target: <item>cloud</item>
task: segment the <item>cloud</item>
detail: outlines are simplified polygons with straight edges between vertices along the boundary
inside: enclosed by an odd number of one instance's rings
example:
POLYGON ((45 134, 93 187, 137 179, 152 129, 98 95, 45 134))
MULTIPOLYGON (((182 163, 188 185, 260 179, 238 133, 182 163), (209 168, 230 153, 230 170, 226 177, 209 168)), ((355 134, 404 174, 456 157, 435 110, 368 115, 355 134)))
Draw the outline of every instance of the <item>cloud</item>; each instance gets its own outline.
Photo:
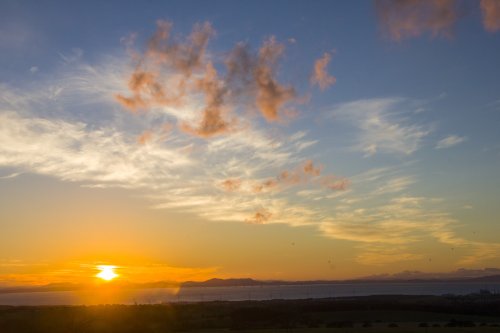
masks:
MULTIPOLYGON (((304 167, 300 162, 307 160, 301 153, 300 147, 311 141, 305 132, 273 137, 260 124, 252 123, 252 117, 237 131, 200 141, 189 133, 172 128, 173 124, 190 121, 197 110, 188 105, 182 108, 155 108, 139 116, 117 109, 113 93, 127 90, 127 82, 120 79, 127 76, 127 60, 115 57, 105 57, 95 64, 87 64, 82 58, 69 66, 63 65, 52 78, 40 77, 28 87, 17 88, 2 84, 0 96, 0 166, 11 168, 17 173, 28 172, 55 177, 60 180, 76 182, 85 187, 122 188, 139 191, 150 201, 152 208, 176 210, 199 216, 207 221, 245 222, 261 206, 273 214, 273 219, 267 222, 301 225, 317 223, 319 210, 315 207, 307 207, 307 203, 291 204, 289 196, 295 192, 282 193, 272 188, 280 171, 304 167), (215 191, 225 179, 242 179, 241 188, 233 192, 215 191), (256 196, 254 190, 263 185, 262 196, 256 196)), ((310 173, 318 167, 312 163, 310 173)))
POLYGON ((22 174, 17 172, 16 173, 12 173, 4 176, 0 176, 0 179, 10 179, 18 177, 18 176, 22 174))
POLYGON ((18 167, 38 173, 49 175, 56 175, 63 180, 78 181, 89 181, 93 183, 121 183, 125 188, 128 184, 138 186, 148 178, 148 174, 159 167, 164 170, 163 175, 167 175, 170 170, 193 163, 185 155, 173 148, 162 148, 158 145, 154 145, 149 149, 136 144, 134 140, 128 141, 130 136, 111 127, 90 130, 84 123, 59 120, 52 120, 36 117, 23 117, 11 112, 1 112, 0 117, 1 121, 0 130, 0 140, 3 144, 0 150, 0 165, 18 167))
POLYGON ((390 193, 394 193, 402 191, 408 188, 408 187, 416 182, 414 178, 415 177, 407 176, 401 176, 394 178, 390 179, 374 191, 373 190, 373 195, 380 195, 390 193))
POLYGON ((303 166, 303 172, 306 174, 313 176, 318 176, 320 175, 322 170, 322 166, 314 166, 314 162, 311 160, 307 160, 303 166))
POLYGON ((279 181, 275 179, 269 179, 262 182, 258 182, 258 183, 253 185, 252 187, 252 191, 255 193, 259 193, 266 192, 275 188, 279 185, 279 181))
POLYGON ((198 128, 193 128, 188 124, 183 124, 183 129, 187 131, 195 134, 201 137, 208 137, 230 131, 233 126, 223 118, 222 114, 224 113, 224 99, 226 92, 224 85, 217 77, 217 72, 211 63, 208 63, 205 73, 205 77, 198 80, 197 85, 200 90, 205 94, 205 108, 203 112, 203 118, 198 128))
POLYGON ((180 102, 184 95, 184 92, 181 88, 175 95, 169 96, 166 95, 165 89, 159 81, 157 73, 139 70, 132 74, 128 84, 129 89, 134 95, 130 97, 126 97, 121 94, 116 94, 117 101, 123 106, 134 112, 147 109, 156 106, 173 106, 180 105, 180 102))
POLYGON ((343 191, 347 190, 351 182, 349 179, 337 177, 332 175, 326 175, 319 180, 319 182, 322 186, 335 191, 343 191))
POLYGON ((388 153, 410 155, 419 149, 421 145, 422 139, 430 133, 430 128, 422 125, 413 124, 410 122, 411 110, 412 110, 411 101, 399 98, 377 98, 373 99, 364 99, 341 104, 334 107, 331 116, 348 122, 358 129, 358 142, 353 148, 362 152, 367 156, 372 156, 379 152, 388 153))
POLYGON ((183 40, 177 40, 172 37, 172 23, 164 21, 158 21, 156 31, 149 41, 145 53, 140 55, 133 53, 133 58, 137 58, 137 65, 129 80, 128 86, 132 96, 125 96, 121 93, 116 94, 117 101, 125 107, 135 112, 156 107, 178 107, 184 105, 184 99, 188 98, 188 94, 203 94, 205 102, 200 123, 195 127, 183 121, 181 128, 187 132, 202 137, 209 137, 221 134, 229 131, 229 123, 222 118, 226 89, 225 84, 219 79, 216 69, 206 56, 208 41, 216 32, 209 23, 196 24, 188 37, 183 40))
POLYGON ((485 261, 499 258, 500 244, 469 240, 458 235, 455 229, 460 224, 451 215, 441 210, 438 205, 440 201, 433 198, 415 197, 403 195, 397 196, 388 196, 388 194, 374 196, 356 196, 356 189, 352 189, 350 195, 342 200, 346 206, 344 210, 342 206, 337 206, 336 212, 320 223, 320 229, 326 237, 351 241, 357 243, 358 253, 355 260, 361 264, 382 265, 410 260, 421 260, 425 259, 421 253, 411 250, 414 245, 426 240, 432 239, 444 245, 460 250, 463 254, 455 258, 456 264, 465 265, 470 265, 485 261), (356 200, 351 203, 347 203, 352 197, 356 200))
POLYGON ((257 92, 256 103, 263 116, 269 121, 275 121, 279 119, 280 112, 285 104, 295 98, 296 94, 294 88, 282 85, 275 79, 275 69, 277 62, 284 50, 284 45, 277 42, 274 37, 270 37, 259 50, 258 64, 254 70, 254 74, 257 87, 257 92))
POLYGON ((242 183, 240 179, 227 179, 222 182, 221 181, 221 185, 226 191, 231 192, 237 191, 241 186, 241 182, 242 183))
POLYGON ((421 260, 424 256, 421 254, 409 252, 405 247, 392 246, 388 248, 384 246, 380 247, 375 247, 371 245, 369 247, 363 248, 361 253, 356 256, 356 261, 361 264, 366 265, 387 265, 399 262, 404 262, 421 260))
POLYGON ((138 137, 137 141, 141 144, 145 144, 150 141, 151 141, 153 135, 152 131, 148 130, 146 130, 138 137))
POLYGON ((500 30, 500 3, 495 0, 481 0, 480 4, 483 15, 483 24, 486 30, 490 32, 495 32, 500 30))
POLYGON ((419 239, 418 233, 419 229, 423 229, 422 221, 417 221, 409 216, 400 212, 392 211, 390 215, 384 217, 382 213, 384 208, 380 208, 380 210, 369 211, 365 209, 358 209, 351 212, 340 213, 334 216, 330 222, 325 223, 321 226, 321 230, 329 237, 365 243, 396 244, 406 245, 419 239))
POLYGON ((327 67, 331 60, 331 53, 325 52, 322 57, 317 60, 314 65, 314 69, 310 80, 312 85, 318 85, 322 91, 323 90, 336 83, 336 78, 330 75, 327 71, 327 67))
POLYGON ((272 216, 272 213, 265 209, 262 209, 258 211, 248 219, 247 220, 248 223, 259 224, 263 224, 269 221, 272 216))
POLYGON ((172 32, 173 24, 165 21, 158 21, 156 31, 150 39, 144 52, 131 51, 132 41, 125 42, 131 54, 135 67, 128 80, 128 94, 120 92, 115 93, 116 101, 132 112, 147 111, 156 108, 185 108, 190 104, 196 108, 195 116, 180 122, 180 128, 189 134, 205 138, 210 138, 234 131, 241 116, 235 111, 256 108, 268 122, 278 121, 292 112, 285 107, 296 98, 295 88, 280 83, 276 78, 278 63, 284 51, 284 44, 277 42, 274 36, 264 41, 258 52, 253 52, 247 44, 239 43, 221 58, 213 58, 208 50, 209 40, 216 34, 210 23, 196 24, 188 38, 174 38, 172 32))
POLYGON ((438 141, 438 142, 435 147, 437 149, 443 149, 452 147, 461 143, 467 140, 467 138, 466 137, 462 137, 455 135, 450 135, 438 141))
POLYGON ((432 223, 442 226, 445 222, 439 213, 426 211, 420 208, 423 199, 413 200, 407 200, 403 196, 401 200, 393 199, 384 205, 374 208, 349 209, 331 216, 330 220, 322 223, 320 229, 327 237, 352 241, 358 243, 359 252, 356 257, 357 262, 366 265, 384 265, 411 260, 419 260, 424 257, 419 253, 414 253, 408 250, 408 246, 428 237, 433 228, 432 223))
POLYGON ((84 52, 82 49, 78 48, 73 48, 69 54, 59 53, 59 55, 62 60, 65 64, 73 64, 79 62, 83 57, 84 52))
POLYGON ((276 77, 277 66, 285 48, 284 44, 277 42, 275 36, 270 36, 259 49, 257 55, 252 52, 247 44, 240 43, 234 48, 225 61, 227 67, 228 75, 227 79, 231 86, 233 94, 243 93, 252 95, 258 109, 267 121, 271 122, 279 120, 284 112, 286 115, 285 105, 295 100, 296 96, 296 92, 293 87, 279 83, 276 77))
POLYGON ((282 190, 288 187, 299 185, 305 185, 310 184, 319 185, 330 189, 331 190, 345 190, 350 182, 346 179, 337 177, 333 175, 320 176, 323 168, 323 165, 315 165, 312 160, 306 160, 305 162, 291 170, 284 170, 279 173, 277 177, 268 179, 262 181, 233 179, 227 179, 221 182, 222 188, 231 192, 237 190, 244 192, 251 192, 257 194, 262 193, 266 193, 273 190, 282 190), (237 185, 235 188, 235 180, 237 185))
MULTIPOLYGON (((411 184, 412 177, 387 168, 373 169, 348 179, 328 174, 325 168, 303 155, 303 148, 316 143, 303 131, 289 134, 269 135, 268 126, 259 119, 239 115, 240 109, 249 106, 256 107, 260 89, 279 86, 278 91, 292 88, 277 80, 277 62, 283 51, 275 40, 269 39, 256 53, 241 43, 219 64, 204 47, 206 35, 186 40, 173 40, 173 45, 197 45, 174 51, 168 46, 155 45, 158 53, 181 52, 172 58, 152 56, 138 66, 130 68, 128 59, 105 57, 95 64, 85 63, 83 58, 75 59, 71 66, 63 65, 53 78, 38 78, 29 87, 15 88, 3 84, 0 90, 0 164, 17 172, 33 172, 90 187, 119 187, 137 191, 150 201, 152 208, 175 210, 196 215, 207 221, 266 223, 281 223, 293 226, 313 226, 329 237, 370 245, 384 243, 404 249, 404 242, 416 242, 428 237, 443 243, 467 247, 475 259, 482 253, 493 257, 495 248, 493 244, 473 243, 460 237, 452 230, 456 222, 438 209, 431 209, 432 201, 410 196, 406 191, 411 184), (149 110, 135 114, 119 111, 114 93, 134 100, 136 91, 149 110), (259 87, 257 76, 272 81, 259 87), (163 100, 180 95, 179 104, 163 100), (218 131, 218 119, 228 125, 218 131), (163 131, 163 124, 180 126, 163 131), (210 136, 211 140, 198 140, 199 136, 210 136), (406 196, 393 197, 404 191, 406 196), (330 190, 341 190, 333 195, 330 190)), ((421 148, 421 141, 430 131, 426 126, 415 123, 412 101, 400 98, 362 100, 336 105, 331 115, 356 127, 354 148, 364 152, 410 154, 421 148)), ((292 97, 271 103, 276 106, 270 114, 279 117, 286 114, 286 104, 293 101, 292 97)), ((398 256, 378 247, 384 258, 377 261, 394 261, 398 256)), ((144 52, 137 59, 147 59, 144 52)))
POLYGON ((194 71, 204 65, 204 58, 209 39, 215 35, 215 31, 209 22, 205 22, 201 24, 195 24, 190 35, 185 41, 181 42, 175 41, 171 36, 171 31, 173 23, 161 20, 157 22, 157 30, 153 36, 149 41, 147 50, 146 52, 147 56, 158 62, 167 64, 189 77, 194 71))
POLYGON ((458 17, 455 0, 428 0, 424 1, 416 0, 376 0, 375 5, 378 18, 384 33, 388 35, 391 39, 398 41, 405 39, 419 36, 425 33, 430 33, 432 37, 444 36, 447 37, 451 36, 452 29, 458 17))

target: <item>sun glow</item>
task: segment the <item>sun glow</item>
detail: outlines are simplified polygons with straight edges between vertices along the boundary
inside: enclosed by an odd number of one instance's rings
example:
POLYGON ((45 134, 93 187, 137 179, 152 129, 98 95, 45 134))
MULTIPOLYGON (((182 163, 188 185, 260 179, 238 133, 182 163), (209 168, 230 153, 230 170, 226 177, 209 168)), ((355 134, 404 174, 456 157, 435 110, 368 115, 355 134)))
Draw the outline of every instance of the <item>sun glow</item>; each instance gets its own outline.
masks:
POLYGON ((96 268, 101 271, 95 276, 103 280, 110 281, 114 279, 119 276, 119 275, 114 272, 114 270, 116 267, 117 266, 107 265, 100 265, 96 268))

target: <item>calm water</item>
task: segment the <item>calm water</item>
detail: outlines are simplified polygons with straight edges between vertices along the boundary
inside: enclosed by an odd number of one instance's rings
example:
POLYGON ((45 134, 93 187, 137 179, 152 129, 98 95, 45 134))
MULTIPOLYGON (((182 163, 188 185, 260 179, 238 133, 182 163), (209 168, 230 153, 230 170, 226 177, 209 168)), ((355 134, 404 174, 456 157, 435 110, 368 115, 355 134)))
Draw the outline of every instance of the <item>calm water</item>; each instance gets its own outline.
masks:
POLYGON ((462 295, 477 292, 481 289, 486 289, 491 291, 500 292, 500 283, 383 283, 366 283, 364 284, 306 285, 284 286, 219 287, 202 288, 198 287, 186 288, 170 288, 100 291, 74 291, 4 294, 0 294, 0 305, 67 305, 122 304, 152 304, 166 302, 191 302, 221 300, 227 300, 231 301, 242 300, 294 299, 315 298, 399 294, 412 295, 432 295, 453 294, 462 295))

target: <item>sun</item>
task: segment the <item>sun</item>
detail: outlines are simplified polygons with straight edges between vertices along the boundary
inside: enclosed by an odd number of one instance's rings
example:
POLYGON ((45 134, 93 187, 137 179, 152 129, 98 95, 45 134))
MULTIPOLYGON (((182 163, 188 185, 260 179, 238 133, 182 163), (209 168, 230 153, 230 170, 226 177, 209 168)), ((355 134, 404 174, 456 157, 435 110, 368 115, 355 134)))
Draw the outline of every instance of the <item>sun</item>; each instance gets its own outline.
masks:
POLYGON ((119 276, 119 275, 115 273, 114 268, 115 270, 116 266, 108 265, 100 265, 96 268, 101 271, 95 276, 103 280, 110 281, 114 279, 119 276))

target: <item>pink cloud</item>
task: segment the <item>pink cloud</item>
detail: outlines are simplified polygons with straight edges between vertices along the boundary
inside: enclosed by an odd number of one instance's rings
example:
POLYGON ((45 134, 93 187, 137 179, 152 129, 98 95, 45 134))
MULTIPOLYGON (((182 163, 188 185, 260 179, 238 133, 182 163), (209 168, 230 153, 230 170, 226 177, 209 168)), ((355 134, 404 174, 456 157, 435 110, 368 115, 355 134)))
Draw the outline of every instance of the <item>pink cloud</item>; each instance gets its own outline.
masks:
POLYGON ((317 59, 314 65, 314 69, 310 80, 312 85, 318 85, 321 90, 325 90, 336 82, 336 78, 330 75, 327 71, 327 67, 331 60, 331 53, 325 52, 321 58, 317 59))
POLYGON ((490 32, 495 32, 500 30, 500 1, 494 0, 481 0, 480 4, 483 15, 483 24, 486 30, 490 32))
POLYGON ((425 33, 430 33, 433 37, 442 36, 451 36, 453 26, 458 18, 455 0, 376 0, 375 5, 379 21, 385 33, 392 39, 398 41, 408 38, 420 36, 425 33))

